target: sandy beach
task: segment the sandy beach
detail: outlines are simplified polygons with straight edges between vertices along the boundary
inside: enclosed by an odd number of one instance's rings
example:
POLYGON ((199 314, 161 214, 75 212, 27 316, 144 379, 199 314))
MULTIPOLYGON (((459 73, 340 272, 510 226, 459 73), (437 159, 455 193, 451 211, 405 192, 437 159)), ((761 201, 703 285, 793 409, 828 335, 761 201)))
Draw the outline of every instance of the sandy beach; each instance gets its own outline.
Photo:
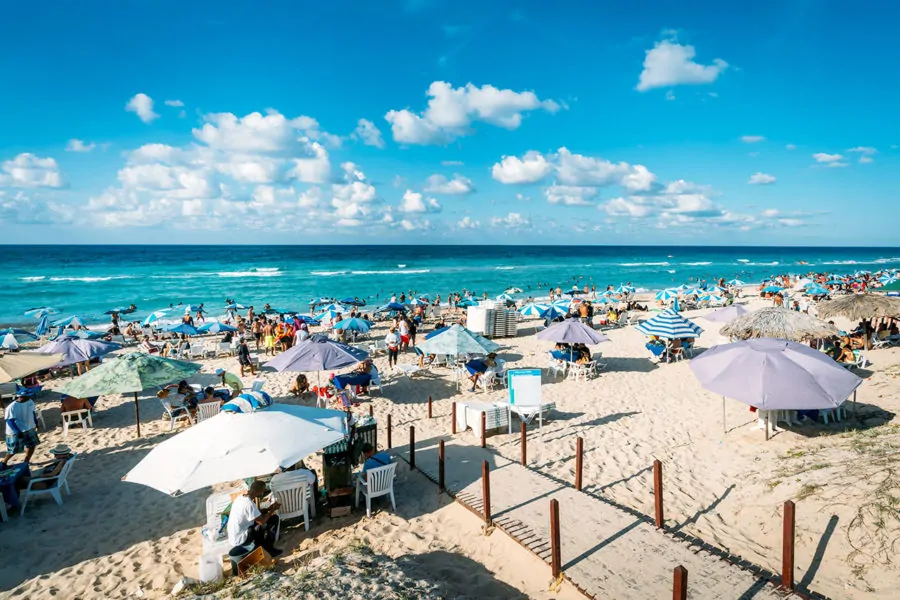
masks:
MULTIPOLYGON (((580 381, 544 376, 543 397, 556 403, 557 411, 529 439, 529 468, 563 481, 573 481, 575 437, 585 439, 584 488, 646 515, 654 513, 650 465, 655 458, 664 462, 667 525, 778 574, 781 567, 781 507, 786 499, 797 502, 797 581, 803 587, 832 598, 893 598, 900 583, 894 552, 900 525, 896 504, 899 483, 890 459, 900 445, 900 382, 900 349, 883 349, 867 352, 873 364, 858 373, 866 379, 858 394, 858 420, 780 432, 767 442, 745 405, 727 400, 723 433, 722 399, 701 390, 686 361, 659 365, 649 361, 642 334, 629 327, 606 332, 612 341, 596 347, 608 366, 598 378, 580 381)), ((119 481, 155 445, 172 435, 156 398, 146 393, 141 400, 143 438, 135 439, 133 401, 119 396, 102 397, 94 415, 94 429, 62 439, 56 395, 51 393, 39 400, 52 431, 44 432, 35 460, 46 460, 49 448, 64 441, 80 454, 69 478, 72 493, 61 507, 43 498, 0 525, 0 588, 4 597, 155 598, 166 596, 182 576, 196 577, 207 489, 173 499, 150 489, 119 481)), ((550 572, 546 564, 502 533, 482 536, 478 518, 443 494, 420 473, 399 469, 396 514, 384 503, 370 520, 363 511, 337 520, 319 517, 308 534, 293 526, 281 538, 286 551, 279 568, 289 574, 303 567, 297 557, 332 554, 364 545, 386 560, 397 561, 414 580, 426 580, 449 597, 576 598, 581 595, 566 583, 558 592, 549 592, 550 572)), ((474 394, 458 390, 451 372, 440 368, 408 378, 390 371, 383 356, 374 360, 384 379, 384 390, 371 401, 380 424, 390 413, 395 427, 414 425, 421 440, 449 433, 451 403, 474 399, 504 400, 506 390, 474 394), (436 419, 427 419, 425 405, 430 395, 436 419)), ((519 337, 496 340, 504 346, 499 354, 513 368, 546 367, 549 343, 536 339, 529 324, 520 325, 519 337)), ((280 402, 293 402, 287 395, 293 374, 264 372, 265 390, 280 402)), ((722 342, 718 324, 703 321, 703 310, 684 313, 706 330, 696 343, 701 350, 722 342)), ((517 435, 490 434, 487 447, 504 457, 518 461, 517 435)), ((216 367, 237 371, 236 358, 206 359, 195 383, 212 382, 216 367)), ((671 571, 665 557, 645 556, 644 570, 671 571)), ((479 444, 471 431, 456 434, 461 444, 479 444)), ((384 337, 383 325, 373 330, 372 338, 384 337)), ((401 364, 415 361, 412 353, 400 357, 401 364)), ((751 299, 750 308, 763 307, 762 300, 751 299)), ((368 412, 366 402, 354 410, 368 412)), ((406 438, 395 434, 395 446, 406 438)))

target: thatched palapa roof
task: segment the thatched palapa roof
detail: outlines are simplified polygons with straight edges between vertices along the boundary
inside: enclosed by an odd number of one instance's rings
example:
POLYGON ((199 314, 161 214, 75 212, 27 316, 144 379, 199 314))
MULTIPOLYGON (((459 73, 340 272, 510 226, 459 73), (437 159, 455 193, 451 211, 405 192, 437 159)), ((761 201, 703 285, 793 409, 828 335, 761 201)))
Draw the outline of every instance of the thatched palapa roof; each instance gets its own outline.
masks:
POLYGON ((818 313, 823 318, 831 318, 835 316, 843 316, 851 320, 858 320, 882 317, 891 317, 900 316, 900 299, 869 293, 845 295, 836 299, 824 302, 818 305, 818 313))
POLYGON ((803 313, 778 307, 769 307, 758 310, 735 319, 720 330, 720 334, 740 340, 755 338, 776 338, 799 342, 806 342, 814 340, 828 338, 839 335, 838 329, 824 321, 803 313))

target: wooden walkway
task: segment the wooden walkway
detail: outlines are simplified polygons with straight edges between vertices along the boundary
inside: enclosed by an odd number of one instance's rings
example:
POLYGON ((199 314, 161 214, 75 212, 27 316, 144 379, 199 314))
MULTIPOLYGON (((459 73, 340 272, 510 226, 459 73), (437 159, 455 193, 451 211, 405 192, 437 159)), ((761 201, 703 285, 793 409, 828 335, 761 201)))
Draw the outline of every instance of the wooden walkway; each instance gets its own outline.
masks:
MULTIPOLYGON (((561 560, 564 577, 588 596, 599 599, 672 598, 673 569, 680 564, 688 570, 689 599, 767 600, 786 597, 769 584, 770 573, 754 572, 752 565, 739 565, 717 556, 700 542, 659 531, 648 517, 618 508, 600 498, 577 491, 570 485, 555 481, 485 449, 460 443, 449 436, 416 442, 415 467, 434 482, 438 481, 438 440, 445 441, 445 482, 448 493, 476 513, 483 514, 482 485, 482 464, 486 459, 490 467, 491 508, 494 524, 550 564, 550 499, 558 499, 560 507, 561 560)), ((389 451, 409 462, 409 444, 393 448, 389 451)), ((551 581, 551 569, 547 566, 547 579, 551 581)), ((394 435, 396 443, 406 435, 394 435)))

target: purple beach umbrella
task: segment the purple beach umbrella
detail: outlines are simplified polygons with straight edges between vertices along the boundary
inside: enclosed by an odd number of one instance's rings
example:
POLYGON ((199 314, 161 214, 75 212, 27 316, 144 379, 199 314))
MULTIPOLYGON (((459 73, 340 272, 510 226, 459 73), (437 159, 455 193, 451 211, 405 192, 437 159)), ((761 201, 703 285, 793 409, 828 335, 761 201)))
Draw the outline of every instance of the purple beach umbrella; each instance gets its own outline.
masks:
POLYGON ((601 333, 594 330, 576 319, 567 319, 559 323, 550 326, 537 334, 538 339, 560 343, 582 343, 588 345, 594 345, 604 342, 611 341, 608 337, 601 333))
POLYGON ((271 367, 278 371, 305 372, 331 370, 355 364, 368 358, 368 353, 362 350, 317 335, 297 344, 286 351, 265 363, 265 366, 271 367))
POLYGON ((123 347, 119 344, 89 339, 84 339, 73 337, 63 336, 37 349, 36 352, 44 354, 60 354, 64 356, 57 366, 64 366, 84 362, 120 349, 123 347))
POLYGON ((711 322, 728 323, 741 316, 750 312, 752 312, 743 305, 737 304, 732 304, 732 305, 716 310, 709 314, 701 318, 711 322))

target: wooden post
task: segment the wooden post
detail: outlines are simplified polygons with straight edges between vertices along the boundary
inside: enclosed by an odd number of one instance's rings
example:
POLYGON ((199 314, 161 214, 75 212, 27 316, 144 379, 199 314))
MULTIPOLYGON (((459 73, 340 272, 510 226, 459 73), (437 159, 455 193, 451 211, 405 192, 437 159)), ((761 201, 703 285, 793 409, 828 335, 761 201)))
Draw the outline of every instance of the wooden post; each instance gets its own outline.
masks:
POLYGON ((486 412, 481 412, 481 448, 486 448, 486 412))
POLYGON ((374 410, 372 405, 370 404, 368 409, 369 411, 369 415, 370 417, 374 417, 374 410))
POLYGON ((663 528, 664 524, 663 497, 662 466, 660 460, 654 460, 653 465, 653 469, 655 505, 655 517, 656 527, 659 529, 663 528))
POLYGON ((781 587, 787 590, 792 591, 794 587, 794 553, 795 531, 795 505, 793 501, 787 500, 784 504, 783 531, 783 549, 782 582, 781 587))
POLYGON ((673 600, 687 600, 687 592, 688 572, 686 568, 680 565, 674 568, 673 600))
POLYGON ((428 395, 427 408, 427 415, 428 419, 432 419, 432 397, 428 395))
POLYGON ((581 437, 577 437, 576 442, 576 458, 575 487, 577 491, 581 491, 582 487, 583 457, 583 440, 581 437))
POLYGON ((527 451, 526 446, 527 440, 526 429, 526 425, 524 421, 521 424, 521 463, 524 467, 527 462, 527 451))
POLYGON ((134 392, 135 417, 136 421, 137 437, 139 438, 141 437, 140 426, 140 416, 139 409, 138 392, 134 392))
POLYGON ((439 440, 438 455, 439 464, 438 465, 438 484, 441 491, 445 490, 445 448, 443 440, 439 440))
POLYGON ((491 517, 490 480, 490 475, 489 464, 487 460, 484 460, 482 466, 483 496, 484 519, 485 527, 490 527, 492 522, 491 517))
POLYGON ((451 433, 456 435, 456 416, 457 406, 456 402, 453 402, 451 412, 451 433))
POLYGON ((414 426, 411 425, 409 429, 409 460, 410 470, 415 469, 415 431, 414 426))
POLYGON ((391 414, 388 414, 387 418, 386 431, 386 448, 388 449, 392 448, 392 426, 391 422, 392 418, 391 414))
POLYGON ((551 564, 552 576, 554 580, 559 578, 561 574, 560 534, 559 521, 559 501, 553 498, 550 502, 550 520, 551 564))

